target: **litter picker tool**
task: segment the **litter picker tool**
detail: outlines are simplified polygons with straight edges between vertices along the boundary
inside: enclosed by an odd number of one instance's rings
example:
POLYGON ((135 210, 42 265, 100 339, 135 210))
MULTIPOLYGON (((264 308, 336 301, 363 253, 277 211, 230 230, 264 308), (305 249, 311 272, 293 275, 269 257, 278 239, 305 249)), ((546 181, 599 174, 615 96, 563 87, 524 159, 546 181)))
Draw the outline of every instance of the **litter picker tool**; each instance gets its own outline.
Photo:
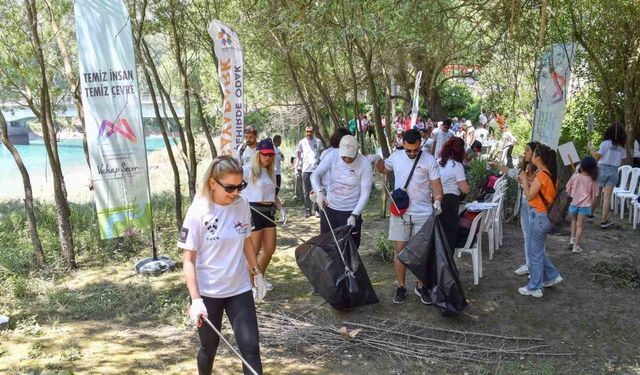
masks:
POLYGON ((354 272, 350 268, 344 257, 344 255, 331 224, 325 209, 320 208, 326 219, 332 236, 337 247, 338 254, 339 254, 345 268, 345 272, 343 276, 336 280, 336 287, 342 280, 347 279, 347 286, 350 293, 355 293, 358 291, 358 287, 355 276, 354 272))
POLYGON ((209 320, 205 315, 201 315, 198 325, 199 329, 202 325, 202 321, 206 322, 207 324, 218 336, 233 352, 237 356, 241 359, 242 363, 250 370, 253 375, 259 375, 251 366, 242 356, 225 338, 221 333, 209 320))

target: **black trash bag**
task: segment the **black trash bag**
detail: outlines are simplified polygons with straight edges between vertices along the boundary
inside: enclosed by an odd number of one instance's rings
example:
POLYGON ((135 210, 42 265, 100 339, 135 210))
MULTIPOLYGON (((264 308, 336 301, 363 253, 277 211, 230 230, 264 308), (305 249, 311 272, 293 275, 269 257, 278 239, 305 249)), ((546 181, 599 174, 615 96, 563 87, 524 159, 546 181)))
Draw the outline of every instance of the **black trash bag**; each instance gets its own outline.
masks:
POLYGON ((347 225, 334 229, 334 233, 339 243, 348 268, 346 269, 335 243, 333 236, 330 232, 312 238, 298 247, 295 252, 296 260, 299 267, 313 286, 316 292, 326 300, 333 307, 339 309, 349 309, 379 302, 351 235, 351 227, 347 225))
POLYGON ((458 271, 453 258, 453 253, 450 249, 440 222, 436 216, 431 216, 416 235, 409 241, 398 255, 399 260, 419 279, 430 292, 433 305, 438 308, 443 316, 457 316, 466 308, 467 304, 463 288, 458 276, 458 271))

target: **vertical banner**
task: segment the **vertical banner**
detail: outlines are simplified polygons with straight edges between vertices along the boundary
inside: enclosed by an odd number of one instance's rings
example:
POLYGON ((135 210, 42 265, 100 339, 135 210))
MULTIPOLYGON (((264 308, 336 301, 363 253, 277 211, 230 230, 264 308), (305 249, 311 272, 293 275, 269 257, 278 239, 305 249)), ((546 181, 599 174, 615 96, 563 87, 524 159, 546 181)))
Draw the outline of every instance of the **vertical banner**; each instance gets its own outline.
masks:
POLYGON ((411 116, 410 125, 410 129, 412 129, 416 123, 419 110, 419 90, 421 82, 422 76, 422 71, 419 71, 416 76, 414 87, 412 111, 411 116))
POLYGON ((220 141, 222 155, 231 155, 235 154, 236 145, 243 143, 244 121, 244 85, 243 74, 244 68, 242 47, 237 33, 218 20, 213 20, 210 25, 208 31, 213 40, 216 57, 218 61, 218 74, 223 96, 223 120, 220 141))
POLYGON ((566 107, 566 103, 570 79, 571 69, 575 54, 575 44, 555 44, 544 55, 541 59, 537 85, 538 101, 534 119, 533 134, 532 141, 537 141, 545 144, 553 149, 557 148, 559 141, 563 117, 566 107))
POLYGON ((134 235, 151 230, 151 213, 146 152, 131 26, 128 12, 121 0, 75 0, 74 7, 78 46, 81 90, 86 126, 86 130, 98 221, 102 239, 134 235))

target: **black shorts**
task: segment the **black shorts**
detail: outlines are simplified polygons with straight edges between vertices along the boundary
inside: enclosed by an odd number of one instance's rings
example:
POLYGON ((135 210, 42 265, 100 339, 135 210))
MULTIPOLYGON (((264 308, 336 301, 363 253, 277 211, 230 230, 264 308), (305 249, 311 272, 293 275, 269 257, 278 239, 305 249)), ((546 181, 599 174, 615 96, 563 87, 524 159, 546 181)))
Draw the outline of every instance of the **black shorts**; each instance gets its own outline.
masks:
POLYGON ((251 211, 253 226, 254 227, 252 231, 257 231, 261 230, 265 228, 270 228, 275 227, 275 215, 276 209, 274 203, 268 204, 264 204, 260 203, 250 202, 251 211))

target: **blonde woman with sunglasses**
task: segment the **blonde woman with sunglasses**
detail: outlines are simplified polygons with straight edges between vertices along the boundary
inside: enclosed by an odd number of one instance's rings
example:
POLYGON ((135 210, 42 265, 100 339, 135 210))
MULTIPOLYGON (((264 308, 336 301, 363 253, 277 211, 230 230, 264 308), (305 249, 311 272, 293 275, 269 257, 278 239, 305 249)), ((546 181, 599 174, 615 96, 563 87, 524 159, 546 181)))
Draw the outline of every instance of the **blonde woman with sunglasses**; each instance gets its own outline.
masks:
MULTIPOLYGON (((189 208, 179 234, 178 247, 183 249, 183 268, 187 286, 192 302, 188 312, 193 323, 198 323, 198 332, 201 344, 197 357, 198 374, 211 374, 220 338, 211 327, 200 320, 204 315, 220 332, 224 310, 233 329, 238 346, 243 357, 256 372, 262 374, 257 321, 254 299, 261 300, 267 292, 251 241, 245 240, 251 236, 251 215, 248 200, 239 194, 246 186, 243 180, 242 167, 237 160, 229 156, 222 156, 213 160, 205 172, 198 195, 189 208), (255 289, 253 293, 247 263, 251 270, 255 289)), ((244 367, 244 374, 253 374, 249 368, 244 367)))

